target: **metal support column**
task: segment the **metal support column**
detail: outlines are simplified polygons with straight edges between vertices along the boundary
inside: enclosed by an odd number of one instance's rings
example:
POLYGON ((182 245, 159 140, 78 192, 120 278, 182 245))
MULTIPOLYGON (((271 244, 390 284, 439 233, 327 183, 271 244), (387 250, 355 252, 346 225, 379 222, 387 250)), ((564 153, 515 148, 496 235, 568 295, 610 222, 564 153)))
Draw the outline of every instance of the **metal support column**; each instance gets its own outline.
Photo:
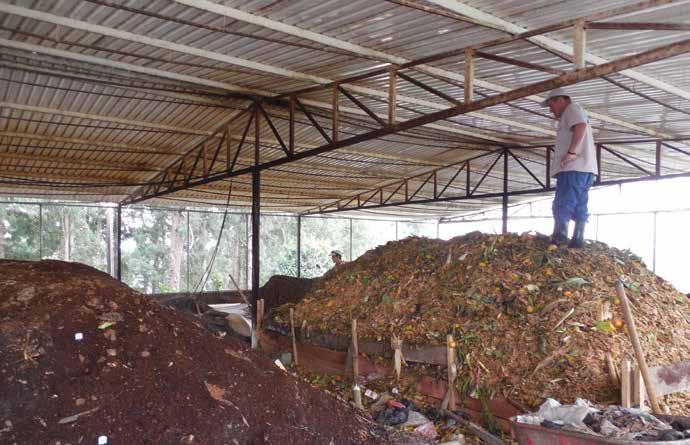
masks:
POLYGON ((116 249, 115 247, 116 255, 116 266, 117 280, 122 282, 121 253, 121 247, 122 225, 122 206, 118 205, 116 214, 117 218, 116 233, 115 241, 116 249))
POLYGON ((551 188, 551 147, 547 145, 546 149, 545 158, 546 176, 545 180, 546 188, 549 189, 551 188))
POLYGON ((653 212, 653 241, 652 264, 652 272, 656 273, 657 246, 657 216, 658 212, 654 211, 656 212, 653 212))
POLYGON ((43 220, 43 207, 40 203, 39 206, 39 259, 43 259, 43 224, 42 226, 43 220))
POLYGON ((602 179, 601 162, 601 144, 596 144, 596 158, 597 172, 595 185, 601 183, 602 179))
POLYGON ((656 141, 655 160, 655 176, 657 177, 661 176, 661 144, 662 144, 661 140, 657 140, 659 141, 656 141))
POLYGON ((251 267, 249 259, 250 258, 249 254, 250 250, 249 246, 250 234, 250 215, 246 213, 244 214, 245 220, 245 244, 244 255, 245 253, 244 271, 245 275, 244 280, 244 288, 249 290, 250 286, 249 280, 250 272, 250 267, 251 267))
POLYGON ((260 170, 256 167, 260 162, 260 119, 258 107, 255 107, 254 114, 255 124, 254 157, 255 167, 252 171, 252 298, 251 302, 252 306, 252 325, 256 327, 256 304, 259 298, 260 274, 260 170))
POLYGON ((502 207, 502 234, 508 234, 508 169, 508 150, 504 150, 503 155, 503 184, 502 207))
POLYGON ((300 278, 301 276, 301 215, 298 215, 297 218, 297 277, 300 278))
POLYGON ((190 270, 191 256, 190 247, 191 249, 190 242, 190 213, 188 209, 186 212, 186 237, 185 241, 186 261, 186 286, 187 292, 191 292, 190 283, 190 270))

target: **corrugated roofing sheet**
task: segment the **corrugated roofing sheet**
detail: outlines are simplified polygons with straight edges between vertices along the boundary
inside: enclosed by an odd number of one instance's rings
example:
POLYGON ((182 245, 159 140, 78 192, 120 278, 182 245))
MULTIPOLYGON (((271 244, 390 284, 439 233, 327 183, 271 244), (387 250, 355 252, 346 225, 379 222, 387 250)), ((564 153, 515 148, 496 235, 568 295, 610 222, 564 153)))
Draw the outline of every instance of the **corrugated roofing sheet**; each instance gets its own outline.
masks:
MULTIPOLYGON (((121 201, 150 182, 196 145, 212 137, 213 133, 258 96, 273 96, 337 80, 389 65, 477 45, 508 36, 505 25, 530 30, 577 18, 628 8, 630 12, 601 19, 614 22, 690 23, 690 1, 647 2, 638 8, 630 1, 487 1, 357 0, 352 2, 300 0, 270 1, 126 1, 82 0, 46 1, 0 0, 0 193, 94 200, 121 201), (252 23, 229 14, 209 11, 219 4, 250 14, 252 23)), ((552 143, 556 123, 536 97, 528 97, 269 169, 262 174, 263 208, 300 213, 382 188, 392 193, 400 179, 411 177, 410 186, 419 187, 427 174, 438 168, 438 181, 448 183, 457 169, 444 167, 506 145, 517 147, 552 143)), ((570 86, 568 92, 589 111, 597 141, 690 137, 690 55, 686 54, 638 67, 634 75, 624 72, 570 86)), ((690 38, 689 31, 610 30, 588 29, 587 53, 609 61, 690 38)), ((522 39, 480 50, 487 53, 558 70, 572 70, 570 57, 553 50, 563 44, 572 46, 573 28, 567 27, 528 41, 522 39)), ((555 74, 477 58, 475 96, 479 99, 551 78, 555 74)), ((463 101, 465 56, 460 53, 400 72, 456 101, 463 101)), ((603 152, 602 168, 610 178, 633 177, 655 169, 656 142, 609 145, 603 152)), ((397 85, 398 119, 402 121, 450 107, 451 102, 400 77, 397 85)), ((385 121, 387 114, 388 73, 342 85, 360 102, 385 121)), ((449 215, 501 202, 489 198, 475 201, 460 200, 367 211, 418 217, 449 215)), ((224 204, 230 181, 219 181, 174 193, 159 200, 189 205, 194 202, 224 204)), ((378 128, 377 122, 341 93, 340 137, 358 135, 378 128)), ((299 96, 325 132, 331 134, 331 87, 299 96)), ((662 146, 664 175, 690 171, 690 147, 682 140, 662 146)), ((502 163, 479 181, 492 162, 488 156, 474 163, 477 194, 503 191, 502 163)), ((295 133, 297 151, 319 147, 326 142, 304 114, 297 113, 295 133)), ((544 148, 515 148, 515 155, 539 178, 545 178, 544 148)), ((527 190, 538 183, 513 157, 508 163, 511 191, 527 190)), ((274 132, 262 126, 260 156, 265 161, 284 156, 274 132)), ((240 177, 232 179, 232 205, 247 206, 251 198, 251 179, 240 177)), ((285 109, 266 103, 265 108, 283 139, 289 130, 285 109)), ((236 147, 247 129, 246 147, 255 141, 244 118, 231 127, 231 143, 236 147)), ((466 194, 464 180, 447 185, 446 197, 466 194)), ((252 166, 252 153, 242 151, 237 166, 252 166)), ((418 197, 432 198, 434 191, 428 183, 420 188, 418 197)))

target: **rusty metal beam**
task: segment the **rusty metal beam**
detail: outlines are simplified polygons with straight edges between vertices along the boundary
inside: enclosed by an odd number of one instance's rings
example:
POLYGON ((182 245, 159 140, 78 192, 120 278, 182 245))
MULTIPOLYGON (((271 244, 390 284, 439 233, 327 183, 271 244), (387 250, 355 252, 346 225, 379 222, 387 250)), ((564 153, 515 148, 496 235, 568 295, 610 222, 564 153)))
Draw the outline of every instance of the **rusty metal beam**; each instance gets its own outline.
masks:
POLYGON ((586 22, 585 27, 589 29, 610 30, 644 30, 667 31, 690 31, 690 24, 684 23, 665 23, 643 22, 629 22, 625 23, 617 22, 586 22))
POLYGON ((559 69, 553 68, 546 66, 534 64, 493 54, 488 53, 481 51, 476 51, 475 55, 482 58, 506 64, 520 67, 533 70, 545 72, 553 74, 560 75, 564 73, 565 71, 559 69))
MULTIPOLYGON (((515 190, 504 193, 505 191, 489 193, 477 193, 452 196, 439 196, 435 198, 428 198, 408 199, 400 201, 388 201, 378 204, 363 205, 361 202, 354 206, 343 205, 335 209, 330 209, 324 208, 316 210, 310 210, 301 214, 306 215, 324 213, 332 213, 348 211, 366 210, 389 207, 394 207, 410 205, 419 205, 437 203, 487 199, 498 198, 506 199, 513 196, 522 196, 548 193, 556 190, 552 187, 539 187, 522 190, 515 190)), ((645 175, 621 179, 603 180, 596 183, 596 186, 603 186, 616 185, 661 179, 669 179, 685 177, 690 177, 690 172, 683 172, 679 173, 669 174, 659 176, 653 175, 645 175)), ((505 156, 502 154, 496 158, 494 165, 505 156)))
MULTIPOLYGON (((269 160, 258 165, 253 169, 266 169, 331 151, 355 144, 408 130, 440 120, 494 106, 551 90, 555 88, 574 84, 628 69, 690 52, 690 39, 666 45, 604 64, 567 73, 551 79, 539 82, 483 99, 459 105, 398 123, 394 127, 388 126, 379 118, 382 128, 360 134, 335 142, 328 140, 328 134, 322 133, 329 143, 318 148, 302 151, 291 157, 285 157, 269 160)), ((188 182, 182 186, 170 187, 164 191, 150 194, 141 194, 129 198, 125 203, 132 203, 180 190, 192 185, 199 185, 240 175, 250 173, 253 168, 245 168, 233 171, 225 172, 196 180, 192 183, 188 182)), ((297 106, 301 105, 297 99, 297 106)), ((321 127, 316 123, 317 128, 321 127)))
MULTIPOLYGON (((531 177, 539 184, 540 188, 530 189, 526 192, 521 190, 513 191, 508 190, 508 196, 537 193, 541 191, 545 193, 553 190, 550 180, 550 166, 552 147, 546 146, 546 155, 543 159, 547 178, 546 183, 542 182, 508 147, 489 153, 481 154, 471 158, 400 180, 397 187, 386 200, 381 202, 379 207, 399 206, 472 199, 481 199, 489 197, 503 197, 503 194, 479 194, 475 192, 481 183, 489 174, 496 164, 506 153, 514 158, 531 177), (470 191, 470 162, 498 154, 498 156, 484 174, 474 189, 470 191), (418 197, 419 192, 429 181, 432 177, 437 178, 441 172, 453 170, 453 175, 440 193, 434 193, 433 198, 428 196, 418 197), (466 193, 447 196, 443 196, 447 188, 452 184, 463 169, 467 170, 466 193), (407 189, 408 183, 416 179, 424 179, 423 184, 410 196, 407 192, 397 200, 392 199, 403 186, 407 189)), ((656 160, 654 174, 635 164, 636 157, 615 152, 609 148, 605 148, 625 162, 634 166, 643 175, 624 179, 602 180, 601 143, 597 143, 597 162, 598 172, 596 185, 617 184, 628 182, 638 182, 644 180, 690 176, 690 171, 677 170, 671 174, 661 175, 661 147, 668 145, 662 140, 657 140, 655 144, 656 160)), ((309 210, 304 214, 313 214, 334 206, 340 211, 348 211, 373 208, 369 205, 365 205, 360 202, 353 206, 354 197, 350 198, 343 198, 326 206, 319 207, 318 212, 314 209, 309 210)), ((619 141, 614 144, 627 145, 632 141, 619 141)), ((374 193, 379 187, 359 194, 374 193)), ((392 187, 397 183, 391 183, 383 187, 392 187)), ((681 152, 690 158, 690 152, 681 152)), ((506 166, 504 158, 504 170, 506 166)), ((504 185, 504 191, 508 189, 504 185)))
POLYGON ((612 154, 616 157, 622 160, 626 163, 646 174, 646 175, 653 176, 653 174, 633 161, 629 159, 620 153, 610 148, 603 145, 604 144, 599 144, 600 147, 606 151, 612 154))
POLYGON ((442 92, 419 81, 401 72, 398 72, 397 75, 402 79, 422 89, 443 99, 453 104, 459 104, 460 101, 442 92))
POLYGON ((383 119, 378 116, 353 95, 349 92, 338 85, 337 90, 347 97, 350 101, 356 105, 379 124, 379 126, 383 127, 387 126, 383 119))
POLYGON ((270 117, 263 107, 262 107, 260 103, 257 103, 257 106, 261 113, 264 117, 268 125, 282 149, 285 154, 289 157, 291 154, 290 150, 284 142, 277 129, 273 123, 270 117))
POLYGON ((545 187, 545 184, 526 166, 511 150, 506 148, 506 152, 517 162, 541 187, 545 187))

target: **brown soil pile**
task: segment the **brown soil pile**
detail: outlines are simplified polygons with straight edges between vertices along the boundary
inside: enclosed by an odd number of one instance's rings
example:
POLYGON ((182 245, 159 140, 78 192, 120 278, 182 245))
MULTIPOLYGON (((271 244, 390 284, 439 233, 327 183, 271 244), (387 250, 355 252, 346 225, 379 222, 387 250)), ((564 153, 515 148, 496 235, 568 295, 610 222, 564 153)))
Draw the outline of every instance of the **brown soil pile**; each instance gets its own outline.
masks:
MULTIPOLYGON (((305 278, 299 278, 281 275, 274 275, 259 290, 260 298, 264 300, 264 308, 266 312, 276 307, 290 303, 298 303, 311 289, 317 280, 305 278)), ((252 291, 247 291, 246 295, 250 295, 252 291)))
POLYGON ((268 358, 248 350, 239 343, 210 334, 192 317, 161 306, 96 270, 82 265, 52 261, 32 262, 0 261, 0 442, 8 444, 95 444, 99 435, 108 436, 108 444, 352 444, 413 443, 372 423, 347 404, 281 371, 268 358), (77 333, 84 335, 81 341, 74 340, 77 333))
MULTIPOLYGON (((348 337, 351 319, 357 318, 360 338, 387 342, 394 333, 409 344, 445 344, 446 333, 454 334, 460 366, 457 390, 466 394, 483 388, 532 406, 538 405, 544 397, 553 397, 567 404, 579 396, 600 403, 619 401, 619 389, 610 385, 604 354, 610 351, 616 364, 632 352, 614 286, 619 276, 624 280, 648 362, 652 366, 690 360, 690 329, 687 297, 649 271, 637 256, 594 242, 579 250, 549 248, 547 237, 527 235, 490 236, 474 233, 447 241, 412 237, 371 250, 357 260, 339 267, 337 272, 320 281, 296 308, 296 323, 305 332, 336 332, 348 337)), ((689 394, 667 396, 667 402, 675 413, 690 414, 689 394)), ((286 323, 284 307, 273 316, 279 323, 286 323)))

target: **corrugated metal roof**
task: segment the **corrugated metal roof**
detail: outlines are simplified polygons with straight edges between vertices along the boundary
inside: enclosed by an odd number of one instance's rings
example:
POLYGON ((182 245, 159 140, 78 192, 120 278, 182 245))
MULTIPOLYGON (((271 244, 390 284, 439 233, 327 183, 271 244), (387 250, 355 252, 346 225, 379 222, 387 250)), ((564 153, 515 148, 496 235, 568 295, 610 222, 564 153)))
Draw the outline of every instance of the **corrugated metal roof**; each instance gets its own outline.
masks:
MULTIPOLYGON (((121 201, 149 182, 196 145, 212 137, 212 133, 251 102, 253 94, 271 96, 326 83, 403 61, 478 45, 511 35, 501 28, 510 25, 530 30, 581 17, 635 6, 630 1, 466 1, 446 10, 438 1, 305 0, 196 2, 159 0, 141 2, 1 0, 0 23, 0 193, 94 200, 121 201), (218 4, 251 14, 253 23, 207 10, 218 4), (475 8, 477 17, 463 16, 459 6, 475 8), (491 14, 490 24, 479 13, 491 14)), ((556 123, 535 97, 518 100, 269 169, 262 174, 263 205, 268 210, 300 212, 380 189, 392 192, 399 180, 411 176, 410 187, 419 187, 430 172, 437 169, 439 182, 448 183, 458 168, 443 168, 503 145, 551 144, 556 123)), ((636 75, 625 72, 567 87, 570 95, 589 111, 597 141, 676 138, 690 135, 690 54, 635 68, 636 75)), ((609 61, 689 38, 689 31, 587 30, 587 52, 609 61)), ((571 61, 552 50, 560 44, 572 45, 573 31, 571 27, 547 33, 538 45, 522 39, 480 50, 484 52, 554 69, 572 70, 571 61)), ((553 74, 477 58, 475 97, 482 98, 551 78, 553 74)), ((462 102, 465 55, 459 54, 402 71, 407 76, 462 102)), ((605 150, 601 165, 610 178, 631 177, 654 168, 656 143, 613 144, 607 148, 632 159, 636 166, 605 150)), ((450 107, 448 101, 399 77, 397 119, 406 120, 450 107)), ((644 8, 602 20, 616 22, 690 23, 689 1, 648 2, 644 8)), ((454 201, 367 211, 418 217, 447 215, 498 204, 500 199, 489 198, 475 201, 454 201)), ((370 110, 386 120, 388 73, 342 85, 370 110)), ((174 193, 159 200, 189 205, 196 201, 224 205, 229 181, 221 181, 174 193)), ((341 94, 340 136, 346 137, 377 129, 378 123, 341 94)), ((299 95, 313 116, 330 135, 332 93, 330 88, 299 95)), ((690 148, 682 141, 663 147, 662 173, 673 174, 690 170, 690 148)), ((326 142, 305 116, 298 112, 295 133, 297 151, 319 147, 326 142)), ((511 191, 534 188, 538 184, 516 159, 508 160, 511 191)), ((545 178, 543 149, 516 149, 517 156, 539 178, 545 178)), ((271 128, 261 129, 261 160, 277 159, 284 155, 271 128)), ((232 205, 245 206, 251 202, 251 180, 234 177, 232 205)), ((503 188, 501 165, 483 179, 476 193, 497 193, 503 188)), ((279 134, 288 134, 286 110, 268 103, 264 105, 279 134)), ((488 156, 473 162, 472 188, 476 186, 493 159, 488 156)), ((233 126, 231 146, 237 147, 248 120, 242 119, 233 126)), ((466 194, 464 180, 447 186, 446 197, 466 194)), ((252 166, 252 154, 243 150, 237 164, 242 167, 252 166)), ((420 188, 418 197, 433 197, 431 184, 420 188)), ((253 132, 248 129, 247 146, 253 143, 253 132)), ((224 166, 226 153, 218 159, 224 166)))

